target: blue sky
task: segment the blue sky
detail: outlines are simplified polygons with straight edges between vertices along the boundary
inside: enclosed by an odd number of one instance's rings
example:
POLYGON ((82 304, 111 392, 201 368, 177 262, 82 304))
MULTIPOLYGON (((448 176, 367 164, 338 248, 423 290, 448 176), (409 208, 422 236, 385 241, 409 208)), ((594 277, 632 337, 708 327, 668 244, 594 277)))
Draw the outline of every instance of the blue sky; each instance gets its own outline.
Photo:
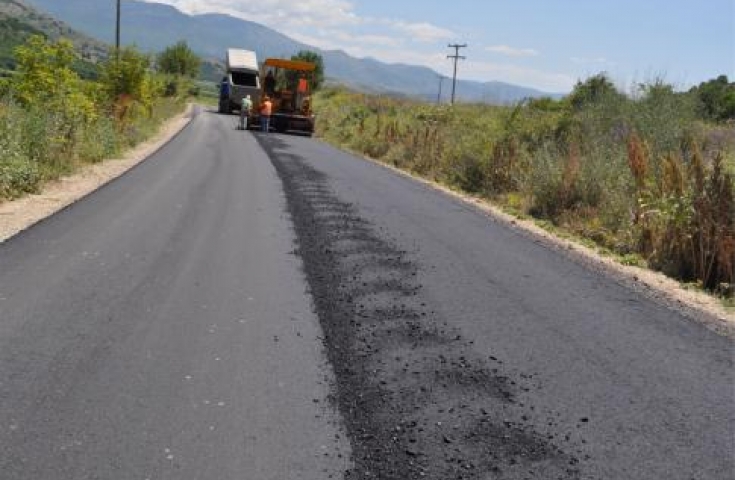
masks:
POLYGON ((327 49, 340 49, 359 57, 372 57, 382 61, 426 65, 445 75, 451 74, 448 43, 465 43, 469 46, 460 52, 468 58, 460 62, 458 76, 464 79, 484 81, 498 80, 555 92, 568 92, 578 80, 605 70, 621 88, 629 89, 637 83, 660 78, 682 89, 722 74, 735 78, 735 0, 357 0, 144 0, 173 5, 188 13, 221 12, 262 23, 305 43, 327 49))

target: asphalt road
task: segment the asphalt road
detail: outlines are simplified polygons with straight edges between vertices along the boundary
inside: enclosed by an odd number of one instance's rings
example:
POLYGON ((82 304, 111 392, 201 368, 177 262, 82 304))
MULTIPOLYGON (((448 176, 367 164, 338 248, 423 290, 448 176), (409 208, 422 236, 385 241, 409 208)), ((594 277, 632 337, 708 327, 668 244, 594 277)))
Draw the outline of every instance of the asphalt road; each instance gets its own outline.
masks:
POLYGON ((236 118, 203 112, 176 138, 148 160, 109 185, 0 246, 0 479, 210 479, 225 480, 420 479, 727 479, 735 477, 735 375, 733 342, 500 223, 471 207, 409 179, 305 137, 236 131, 236 118))

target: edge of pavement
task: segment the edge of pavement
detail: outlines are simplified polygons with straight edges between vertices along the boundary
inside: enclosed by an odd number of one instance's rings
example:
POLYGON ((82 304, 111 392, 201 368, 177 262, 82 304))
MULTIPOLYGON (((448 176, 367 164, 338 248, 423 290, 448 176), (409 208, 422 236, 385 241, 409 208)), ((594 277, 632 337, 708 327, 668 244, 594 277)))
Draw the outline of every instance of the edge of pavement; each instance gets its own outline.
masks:
POLYGON ((500 222, 529 238, 539 241, 546 247, 557 251, 574 261, 602 274, 658 303, 702 324, 709 330, 735 341, 735 311, 729 312, 718 299, 702 291, 686 289, 678 281, 659 272, 640 267, 623 265, 611 257, 571 239, 562 238, 539 226, 531 220, 522 219, 505 212, 499 207, 480 197, 456 190, 432 180, 420 177, 413 174, 359 153, 336 147, 322 139, 318 139, 325 144, 351 154, 438 191, 459 202, 468 208, 472 208, 496 221, 500 222))
POLYGON ((164 122, 152 137, 123 153, 120 157, 110 158, 94 164, 84 165, 77 171, 45 185, 39 193, 25 196, 15 200, 0 202, 0 244, 83 198, 122 175, 154 154, 175 137, 188 125, 196 113, 194 104, 189 103, 183 112, 164 122))

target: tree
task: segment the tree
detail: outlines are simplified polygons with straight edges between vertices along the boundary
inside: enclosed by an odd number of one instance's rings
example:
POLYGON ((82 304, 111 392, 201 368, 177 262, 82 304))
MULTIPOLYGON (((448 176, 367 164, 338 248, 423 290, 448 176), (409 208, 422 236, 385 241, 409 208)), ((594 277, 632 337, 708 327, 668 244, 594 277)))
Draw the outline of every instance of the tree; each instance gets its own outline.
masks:
POLYGON ((578 110, 589 104, 598 104, 606 100, 622 96, 609 78, 606 73, 602 72, 583 81, 578 81, 573 90, 569 98, 573 107, 578 110))
POLYGON ((27 42, 16 49, 17 75, 11 78, 11 87, 19 101, 26 107, 36 107, 61 112, 68 118, 88 118, 93 115, 93 103, 86 94, 84 84, 72 67, 77 59, 72 43, 64 39, 51 43, 39 35, 33 35, 27 42))
POLYGON ((157 62, 158 68, 160 72, 168 74, 193 78, 199 76, 201 64, 201 59, 191 50, 186 41, 182 40, 172 46, 168 47, 158 55, 157 62))
POLYGON ((137 103, 145 108, 150 116, 150 109, 152 105, 154 93, 154 84, 149 71, 150 58, 146 55, 139 52, 134 47, 126 47, 110 57, 102 69, 100 80, 102 84, 102 88, 108 100, 114 102, 116 110, 123 110, 115 113, 120 118, 128 115, 128 107, 137 103))
POLYGON ((650 83, 642 83, 638 85, 638 90, 643 94, 643 100, 653 102, 657 102, 676 95, 673 86, 664 82, 662 79, 656 79, 650 83))
POLYGON ((731 119, 735 119, 735 83, 730 83, 726 75, 722 75, 714 79, 702 83, 698 86, 691 89, 690 92, 695 94, 698 98, 701 105, 701 109, 704 117, 709 119, 721 121, 731 119))
POLYGON ((79 77, 71 68, 75 58, 72 44, 67 40, 61 40, 55 43, 50 43, 43 37, 39 35, 34 35, 23 45, 16 48, 15 53, 18 74, 15 78, 15 92, 18 98, 25 104, 31 104, 37 102, 46 102, 67 94, 71 90, 77 89, 79 82, 79 77))
POLYGON ((324 64, 322 56, 313 51, 307 50, 300 50, 297 54, 292 56, 290 60, 305 61, 314 63, 316 67, 313 73, 311 89, 315 91, 320 88, 324 81, 324 64))
POLYGON ((114 99, 122 95, 128 95, 136 98, 140 97, 145 83, 149 74, 148 70, 150 61, 148 56, 139 52, 134 47, 124 47, 115 55, 111 55, 102 68, 101 81, 106 92, 109 98, 114 99))

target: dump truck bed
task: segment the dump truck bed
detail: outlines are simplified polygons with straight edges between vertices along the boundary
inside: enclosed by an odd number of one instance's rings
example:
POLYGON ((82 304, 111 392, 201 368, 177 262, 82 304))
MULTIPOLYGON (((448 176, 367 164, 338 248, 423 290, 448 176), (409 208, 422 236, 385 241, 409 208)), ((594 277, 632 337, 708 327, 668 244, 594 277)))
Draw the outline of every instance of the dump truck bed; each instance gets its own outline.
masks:
POLYGON ((227 54, 227 66, 229 71, 247 71, 258 72, 258 66, 255 52, 241 49, 228 49, 227 54))

